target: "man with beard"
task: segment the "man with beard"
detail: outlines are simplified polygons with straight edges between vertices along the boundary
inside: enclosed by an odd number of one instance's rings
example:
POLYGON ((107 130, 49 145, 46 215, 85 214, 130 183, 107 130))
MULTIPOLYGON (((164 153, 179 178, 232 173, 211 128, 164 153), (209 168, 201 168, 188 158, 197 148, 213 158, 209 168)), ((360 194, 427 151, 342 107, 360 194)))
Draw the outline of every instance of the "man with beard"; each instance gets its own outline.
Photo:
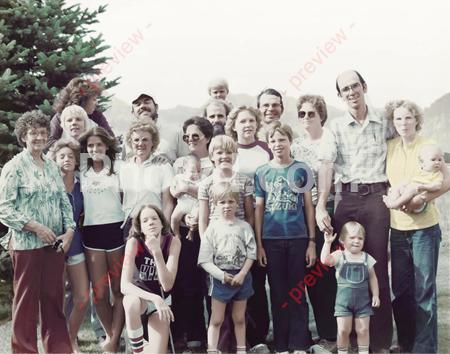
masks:
POLYGON ((202 116, 209 120, 213 126, 214 129, 213 136, 225 134, 225 125, 227 117, 231 110, 230 104, 224 100, 212 98, 205 104, 202 110, 202 116))
POLYGON ((266 133, 270 127, 274 122, 280 121, 282 115, 284 110, 282 95, 276 90, 272 88, 267 88, 262 91, 257 97, 257 107, 260 111, 263 119, 261 127, 258 134, 258 139, 266 142, 266 133))
POLYGON ((160 143, 155 153, 159 155, 165 155, 170 161, 171 164, 179 157, 189 154, 189 151, 186 143, 182 139, 182 131, 177 131, 169 125, 161 124, 158 120, 158 105, 155 101, 152 96, 142 93, 136 99, 132 101, 132 109, 131 111, 136 118, 140 120, 149 120, 156 124, 160 135, 160 143))

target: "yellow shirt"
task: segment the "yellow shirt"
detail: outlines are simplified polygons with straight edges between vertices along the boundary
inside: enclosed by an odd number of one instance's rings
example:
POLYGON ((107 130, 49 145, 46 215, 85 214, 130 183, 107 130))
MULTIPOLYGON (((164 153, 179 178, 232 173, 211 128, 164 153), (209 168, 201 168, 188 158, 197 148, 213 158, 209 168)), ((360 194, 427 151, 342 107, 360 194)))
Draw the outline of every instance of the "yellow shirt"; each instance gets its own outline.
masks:
MULTIPOLYGON (((412 144, 404 146, 400 137, 388 141, 387 159, 386 168, 386 173, 391 186, 395 186, 405 182, 410 183, 416 176, 420 174, 420 169, 418 157, 418 152, 420 147, 425 144, 434 144, 435 142, 431 139, 425 138, 417 135, 412 144)), ((392 228, 404 231, 422 229, 436 225, 439 221, 439 214, 433 202, 430 202, 422 213, 416 214, 390 209, 390 223, 392 228)))

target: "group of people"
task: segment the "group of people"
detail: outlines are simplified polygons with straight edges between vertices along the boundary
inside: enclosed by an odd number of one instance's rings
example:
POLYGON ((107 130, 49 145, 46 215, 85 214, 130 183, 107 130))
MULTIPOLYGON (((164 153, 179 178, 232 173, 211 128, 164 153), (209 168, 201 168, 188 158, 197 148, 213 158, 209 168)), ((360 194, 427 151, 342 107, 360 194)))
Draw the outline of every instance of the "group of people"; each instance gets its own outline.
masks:
POLYGON ((37 353, 36 331, 39 317, 44 350, 49 353, 79 353, 77 335, 91 301, 91 317, 100 322, 103 335, 101 350, 117 353, 124 325, 132 352, 143 352, 146 337, 148 353, 166 353, 171 334, 177 350, 219 352, 268 352, 269 304, 273 321, 273 347, 277 353, 303 353, 314 344, 346 354, 353 326, 356 333, 358 353, 389 352, 393 333, 392 314, 397 328, 399 352, 437 353, 436 275, 441 234, 438 213, 433 200, 450 189, 450 175, 435 141, 417 134, 425 121, 421 109, 414 103, 403 99, 387 103, 383 114, 366 105, 367 83, 357 71, 342 72, 336 79, 336 91, 348 108, 344 116, 327 122, 327 106, 321 95, 304 95, 298 98, 297 110, 301 134, 294 134, 290 126, 282 123, 283 96, 273 88, 265 89, 257 97, 256 106, 234 106, 228 101, 229 87, 225 79, 212 80, 208 88, 210 99, 197 116, 188 118, 180 131, 174 131, 158 117, 158 105, 153 97, 143 92, 130 104, 135 121, 131 123, 122 146, 96 103, 102 87, 83 78, 73 78, 55 99, 53 119, 36 110, 24 113, 17 121, 14 131, 23 150, 4 166, 0 179, 0 221, 8 226, 9 247, 14 269, 13 331, 11 345, 13 353, 37 353), (314 342, 309 329, 307 294, 313 310, 318 336, 314 342), (64 301, 66 270, 71 301, 64 301), (389 247, 392 273, 390 286, 388 271, 389 247), (270 302, 266 295, 266 277, 270 288, 270 302))

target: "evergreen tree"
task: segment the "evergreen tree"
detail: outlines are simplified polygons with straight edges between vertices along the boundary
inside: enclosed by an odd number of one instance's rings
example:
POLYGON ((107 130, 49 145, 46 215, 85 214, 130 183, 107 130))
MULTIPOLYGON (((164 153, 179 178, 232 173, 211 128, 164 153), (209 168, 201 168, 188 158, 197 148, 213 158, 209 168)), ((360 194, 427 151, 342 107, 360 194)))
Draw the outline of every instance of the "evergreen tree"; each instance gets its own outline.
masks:
MULTIPOLYGON (((106 12, 106 5, 93 10, 83 9, 79 5, 67 6, 64 0, 0 0, 0 167, 15 154, 20 151, 13 132, 16 119, 24 112, 38 108, 49 115, 54 115, 51 106, 58 92, 74 77, 79 76, 86 77, 98 75, 101 71, 97 68, 109 59, 103 53, 109 47, 105 44, 101 34, 95 34, 90 26, 98 22, 98 15, 106 12)), ((118 85, 118 79, 107 81, 104 77, 100 82, 105 89, 118 85)), ((104 104, 109 101, 109 97, 102 97, 100 101, 104 104)))

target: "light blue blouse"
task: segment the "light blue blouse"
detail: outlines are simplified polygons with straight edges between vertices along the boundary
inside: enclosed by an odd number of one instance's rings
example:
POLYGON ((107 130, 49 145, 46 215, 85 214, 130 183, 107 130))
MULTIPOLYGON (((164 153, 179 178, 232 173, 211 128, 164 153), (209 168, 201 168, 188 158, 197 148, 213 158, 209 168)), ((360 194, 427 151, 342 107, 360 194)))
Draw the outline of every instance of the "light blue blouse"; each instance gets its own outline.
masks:
POLYGON ((0 178, 0 221, 10 228, 7 237, 11 237, 10 250, 26 250, 42 248, 48 245, 41 241, 35 233, 23 230, 24 225, 32 220, 47 226, 58 236, 62 234, 68 229, 75 229, 71 206, 69 202, 58 166, 52 161, 43 155, 44 165, 43 169, 36 165, 30 151, 24 150, 4 165, 0 178))

